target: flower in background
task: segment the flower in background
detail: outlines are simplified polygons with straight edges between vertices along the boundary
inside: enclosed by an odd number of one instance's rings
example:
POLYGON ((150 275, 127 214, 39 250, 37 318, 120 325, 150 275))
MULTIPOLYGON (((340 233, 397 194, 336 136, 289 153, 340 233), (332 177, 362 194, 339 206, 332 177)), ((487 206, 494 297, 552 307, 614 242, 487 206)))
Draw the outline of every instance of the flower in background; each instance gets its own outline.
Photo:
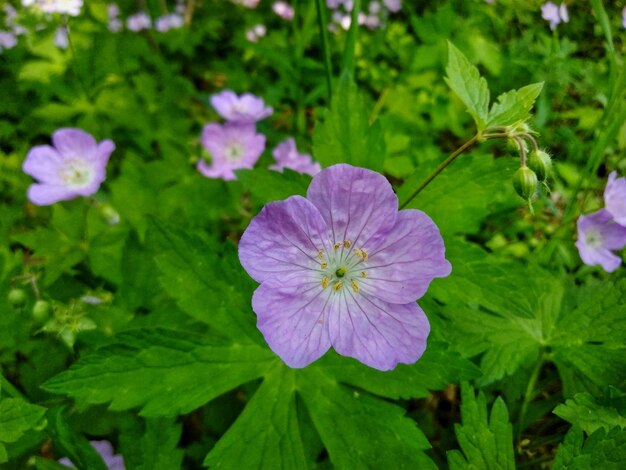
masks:
POLYGON ((626 30, 626 7, 624 7, 624 9, 622 11, 622 25, 626 30))
POLYGON ((144 12, 139 12, 128 17, 126 21, 126 27, 130 30, 136 32, 147 29, 151 29, 152 23, 150 16, 144 12))
POLYGON ((198 163, 196 168, 205 176, 211 178, 220 178, 226 180, 235 180, 236 177, 233 170, 242 168, 251 169, 259 158, 265 148, 266 139, 264 135, 256 133, 254 124, 228 123, 223 125, 212 123, 205 126, 202 132, 201 141, 203 146, 210 154, 212 158, 210 164, 201 159, 198 163))
POLYGON ((265 36, 267 32, 265 25, 261 24, 257 24, 245 32, 245 36, 248 41, 255 43, 261 38, 265 36))
POLYGON ((432 279, 449 275, 452 267, 445 257, 444 243, 437 227, 425 213, 413 209, 398 211, 398 198, 385 177, 373 171, 340 163, 323 170, 314 177, 308 189, 306 198, 295 196, 268 204, 250 223, 239 242, 239 258, 247 273, 261 285, 253 292, 252 307, 257 316, 257 325, 272 350, 290 367, 304 367, 322 356, 332 346, 339 354, 355 358, 368 366, 381 370, 391 370, 399 363, 413 364, 424 352, 429 331, 429 320, 415 301, 424 295, 432 279))
MULTIPOLYGON (((125 466, 123 458, 121 455, 116 455, 110 442, 105 440, 100 441, 90 441, 90 443, 102 458, 108 470, 125 470, 125 466)), ((72 462, 67 458, 61 458, 58 463, 71 468, 75 468, 72 462)))
POLYGON ((155 23, 155 29, 160 32, 166 32, 171 29, 178 29, 182 27, 184 23, 183 17, 175 12, 171 14, 165 15, 157 19, 155 23))
POLYGON ((217 94, 211 96, 210 103, 219 115, 230 122, 243 123, 252 123, 267 118, 273 113, 273 109, 265 104, 263 99, 254 95, 249 93, 245 93, 239 96, 230 90, 225 90, 217 94))
POLYGON ((283 1, 278 1, 273 3, 272 8, 275 14, 288 21, 292 20, 294 16, 294 9, 287 2, 283 1))
POLYGON ((383 0, 383 2, 387 9, 391 12, 395 13, 400 11, 402 6, 401 4, 401 0, 383 0))
POLYGON ((567 8, 565 4, 558 6, 552 2, 548 2, 541 6, 542 19, 550 22, 550 27, 553 31, 559 23, 563 22, 569 22, 569 17, 567 8))
POLYGON ((83 4, 83 0, 22 0, 22 6, 29 7, 31 6, 39 8, 42 12, 51 14, 55 13, 64 14, 71 16, 79 16, 83 4))
POLYGON ((295 140, 292 137, 280 143, 273 151, 272 154, 277 163, 277 164, 270 166, 270 169, 282 172, 285 167, 300 173, 308 174, 313 176, 321 171, 321 167, 319 163, 313 162, 311 156, 307 154, 302 154, 298 153, 295 140))
POLYGON ((606 210, 610 213, 614 220, 619 224, 626 227, 626 178, 617 178, 617 172, 613 171, 609 176, 607 184, 605 189, 604 196, 606 210))
POLYGON ((261 0, 231 0, 232 3, 236 4, 252 9, 256 8, 260 1, 261 0))
POLYGON ((616 223, 610 213, 606 209, 602 209, 594 213, 580 216, 577 222, 578 234, 578 239, 576 243, 581 258, 586 265, 600 265, 606 272, 613 272, 621 265, 621 258, 615 255, 612 251, 622 249, 626 244, 626 228, 616 223))
POLYGON ((52 136, 53 146, 45 145, 33 147, 28 153, 23 165, 23 171, 39 182, 30 186, 28 192, 28 197, 31 202, 37 205, 49 205, 59 201, 74 199, 79 196, 88 196, 96 193, 106 176, 106 165, 116 145, 110 140, 105 140, 99 143, 89 134, 80 129, 68 128, 56 130, 52 136))
POLYGON ((67 49, 69 42, 68 30, 64 27, 59 27, 55 32, 54 41, 56 46, 62 49, 67 49))
POLYGON ((119 8, 117 4, 112 3, 107 6, 107 10, 108 22, 107 26, 110 31, 115 33, 120 32, 123 28, 123 21, 119 18, 120 12, 119 8))
POLYGON ((17 37, 13 33, 5 31, 0 31, 0 53, 4 49, 10 49, 14 47, 17 43, 17 37))

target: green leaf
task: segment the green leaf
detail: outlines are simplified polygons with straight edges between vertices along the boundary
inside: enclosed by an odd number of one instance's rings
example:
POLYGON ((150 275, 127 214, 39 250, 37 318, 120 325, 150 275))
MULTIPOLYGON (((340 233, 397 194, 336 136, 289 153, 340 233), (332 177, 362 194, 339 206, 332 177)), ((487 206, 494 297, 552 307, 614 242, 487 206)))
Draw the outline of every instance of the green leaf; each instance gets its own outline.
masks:
POLYGON ((395 405, 374 398, 364 393, 347 390, 330 378, 319 368, 309 368, 304 370, 299 381, 299 390, 308 409, 312 420, 328 451, 332 465, 338 469, 370 468, 419 469, 437 468, 424 452, 430 446, 425 436, 411 420, 404 417, 405 410, 395 405))
POLYGON ((448 452, 448 460, 451 469, 471 469, 498 470, 515 469, 512 426, 510 422, 506 405, 499 396, 492 406, 490 418, 488 415, 485 395, 481 391, 476 398, 473 389, 465 382, 461 388, 461 412, 462 424, 455 424, 455 430, 462 452, 455 450, 448 452))
POLYGON ((155 261, 160 273, 159 282, 168 294, 176 300, 181 309, 196 319, 208 324, 223 335, 235 339, 239 342, 265 344, 255 325, 256 318, 250 307, 252 293, 256 285, 240 266, 238 258, 233 247, 227 247, 221 257, 215 243, 208 242, 202 238, 178 229, 168 228, 153 220, 148 237, 149 243, 156 255, 155 261))
POLYGON ((250 192, 251 198, 255 205, 260 206, 273 201, 285 199, 293 195, 297 195, 306 196, 306 192, 311 180, 309 175, 299 173, 286 169, 282 173, 274 170, 258 169, 253 170, 241 170, 237 171, 237 178, 246 190, 250 192))
POLYGON ((607 431, 602 428, 597 430, 585 440, 582 430, 575 425, 567 434, 563 443, 559 445, 552 468, 556 470, 586 470, 591 469, 614 470, 622 470, 626 461, 626 430, 617 427, 607 431))
POLYGON ((0 401, 0 463, 6 462, 8 457, 4 443, 11 443, 15 442, 23 436, 25 432, 37 425, 46 412, 45 408, 35 405, 30 404, 24 400, 16 398, 5 398, 0 401))
POLYGON ((384 137, 379 121, 370 125, 368 118, 369 111, 363 102, 356 85, 349 74, 344 73, 341 77, 332 98, 331 108, 323 113, 323 119, 316 124, 313 134, 313 157, 325 167, 338 163, 348 163, 355 166, 364 167, 377 171, 382 169, 386 155, 384 137))
POLYGON ((67 467, 58 463, 57 461, 44 459, 40 457, 35 457, 35 466, 36 470, 67 470, 67 467))
POLYGON ((151 330, 138 330, 117 335, 115 344, 104 347, 81 359, 70 368, 45 383, 42 388, 50 392, 71 396, 82 406, 111 402, 110 410, 124 410, 141 406, 140 415, 148 417, 171 416, 191 411, 227 391, 262 376, 276 358, 267 349, 254 345, 228 344, 214 342, 199 336, 168 330, 151 330))
POLYGON ((125 466, 127 470, 173 470, 181 468, 184 453, 182 449, 177 448, 182 432, 181 424, 170 418, 150 418, 133 424, 133 426, 123 430, 120 436, 120 441, 123 451, 125 466))
POLYGON ((451 42, 448 42, 448 64, 446 68, 447 77, 446 82, 450 87, 464 103, 473 117, 479 131, 483 130, 487 126, 489 101, 489 90, 487 82, 474 65, 472 65, 462 52, 457 49, 451 42))
POLYGON ((48 413, 49 427, 54 446, 70 459, 75 466, 80 469, 107 470, 107 467, 99 454, 91 445, 87 438, 74 430, 66 420, 64 408, 52 408, 48 413))
MULTIPOLYGON (((520 204, 513 197, 513 191, 508 182, 519 163, 512 159, 495 159, 487 155, 473 154, 460 157, 449 170, 442 173, 417 196, 407 207, 422 210, 432 217, 444 236, 459 233, 478 233, 481 228, 481 222, 488 216, 502 207, 516 207, 520 204)), ((418 167, 417 171, 398 189, 398 197, 401 202, 408 198, 415 188, 428 176, 430 168, 418 167)))
POLYGON ((299 470, 307 467, 298 424, 295 397, 296 386, 294 370, 286 368, 281 363, 266 375, 263 382, 235 423, 218 442, 205 459, 204 465, 211 468, 234 469, 232 468, 287 469, 299 470), (246 452, 241 452, 242 445, 246 452))
POLYGON ((502 94, 498 98, 496 103, 494 103, 489 113, 487 126, 503 126, 512 125, 526 120, 530 117, 530 113, 535 101, 541 92, 543 87, 543 82, 528 85, 517 90, 512 90, 502 94))
POLYGON ((613 396, 602 399, 594 398, 590 393, 578 393, 571 399, 566 400, 565 404, 561 404, 554 409, 554 413, 569 422, 579 427, 589 435, 601 427, 608 431, 615 426, 626 428, 626 395, 613 388, 613 396))

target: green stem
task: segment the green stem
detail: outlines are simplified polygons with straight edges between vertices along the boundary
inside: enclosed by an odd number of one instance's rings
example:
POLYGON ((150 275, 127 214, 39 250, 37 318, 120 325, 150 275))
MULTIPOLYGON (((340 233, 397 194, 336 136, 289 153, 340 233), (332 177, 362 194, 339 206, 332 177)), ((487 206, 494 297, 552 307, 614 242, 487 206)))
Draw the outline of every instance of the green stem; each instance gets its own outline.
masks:
POLYGON ((72 65, 76 78, 82 89, 88 102, 90 103, 92 102, 92 98, 85 83, 82 78, 81 74, 79 73, 77 57, 76 51, 73 43, 69 26, 69 20, 67 17, 64 19, 63 26, 66 31, 68 40, 68 44, 70 51, 72 55, 72 65))
POLYGON ((617 61, 609 19, 601 0, 591 0, 591 4, 594 11, 595 16, 601 27, 605 36, 607 53, 610 66, 610 71, 609 88, 615 83, 615 78, 617 71, 617 61))
POLYGON ((317 14, 318 22, 324 57, 328 103, 330 104, 332 97, 332 79, 333 75, 332 68, 331 55, 329 42, 327 12, 324 0, 316 0, 317 14))
POLYGON ((427 177, 405 201, 401 204, 399 208, 402 209, 406 207, 420 192, 450 164, 460 155, 473 146, 479 141, 479 135, 477 134, 452 153, 448 158, 437 167, 432 174, 427 177))
POLYGON ((196 1, 194 0, 188 0, 187 3, 185 10, 184 17, 184 23, 188 26, 191 24, 193 16, 195 11, 196 1))
POLYGON ((528 407, 533 398, 536 396, 535 388, 539 377, 539 374, 544 363, 544 351, 542 351, 539 356, 539 357, 531 374, 525 393, 518 420, 519 428, 518 433, 518 437, 520 437, 523 430, 523 421, 527 412, 528 407))
POLYGON ((354 0, 354 3, 351 18, 351 23, 346 40, 342 64, 342 68, 354 76, 355 64, 355 51, 358 34, 359 25, 358 24, 358 16, 361 9, 361 0, 354 0))

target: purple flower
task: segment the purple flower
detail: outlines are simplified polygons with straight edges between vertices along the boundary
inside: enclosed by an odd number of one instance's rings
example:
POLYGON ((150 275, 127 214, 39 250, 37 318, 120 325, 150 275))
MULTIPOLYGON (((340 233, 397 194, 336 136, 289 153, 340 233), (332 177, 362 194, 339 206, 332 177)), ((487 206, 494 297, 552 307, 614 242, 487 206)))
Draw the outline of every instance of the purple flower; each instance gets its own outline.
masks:
POLYGON ((546 2, 541 8, 542 18, 545 20, 550 22, 550 27, 553 31, 559 23, 563 22, 569 22, 569 17, 566 5, 562 4, 559 6, 551 2, 546 2))
POLYGON ((313 176, 321 171, 321 167, 319 163, 313 162, 311 156, 307 154, 300 154, 297 150, 295 141, 292 137, 280 143, 273 151, 272 154, 276 160, 277 164, 270 166, 270 169, 282 172, 285 167, 295 171, 313 176))
POLYGON ((616 223, 609 212, 605 208, 594 213, 580 216, 577 222, 578 232, 578 239, 576 243, 581 258, 586 265, 601 265, 604 270, 611 273, 621 265, 621 258, 612 253, 612 250, 619 250, 626 246, 626 228, 616 223))
POLYGON ((265 25, 261 24, 257 24, 245 32, 245 36, 248 41, 255 43, 261 38, 265 36, 267 32, 265 25))
MULTIPOLYGON (((90 443, 102 458, 108 470, 125 470, 125 466, 123 458, 121 455, 116 455, 110 442, 105 440, 100 441, 90 441, 90 443)), ((72 462, 67 457, 59 460, 59 463, 70 468, 75 468, 72 462)))
POLYGON ((288 21, 292 20, 294 16, 294 9, 287 2, 283 1, 277 1, 273 3, 272 8, 275 14, 288 21))
POLYGON ((614 170, 609 176, 608 182, 605 190, 604 195, 606 209, 612 216, 615 221, 619 224, 626 227, 626 178, 617 178, 617 174, 614 170))
POLYGON ((128 17, 126 21, 126 27, 130 30, 136 32, 150 28, 152 24, 150 16, 144 12, 140 12, 135 14, 128 17))
POLYGON ((264 119, 273 113, 273 109, 269 106, 265 106, 263 99, 249 93, 245 93, 239 96, 230 90, 225 90, 220 93, 211 96, 210 102, 218 114, 229 122, 244 123, 252 123, 264 119))
POLYGON ((68 30, 64 27, 59 27, 55 33, 54 41, 56 46, 61 49, 67 49, 69 42, 68 30))
POLYGON ((165 15, 157 19, 155 23, 155 29, 160 32, 166 32, 171 29, 178 29, 182 27, 184 23, 183 17, 175 13, 165 15))
POLYGON ((28 197, 31 202, 37 205, 49 205, 59 201, 69 200, 79 196, 88 196, 94 194, 106 177, 106 165, 116 145, 110 140, 105 140, 99 143, 89 134, 80 129, 65 128, 55 131, 52 137, 53 146, 45 145, 33 147, 29 152, 23 164, 23 171, 39 181, 29 187, 28 197))
POLYGON ((208 165, 204 160, 200 160, 197 165, 197 169, 205 176, 211 178, 220 178, 226 180, 236 180, 234 169, 244 168, 251 169, 262 153, 265 147, 265 136, 256 132, 254 124, 228 123, 224 125, 213 123, 204 126, 201 139, 203 147, 211 154, 212 160, 208 165))
POLYGON ((247 273, 261 284, 254 293, 252 303, 258 326, 272 350, 290 367, 304 367, 319 358, 332 346, 339 354, 355 358, 367 365, 382 370, 392 369, 399 363, 413 364, 424 352, 429 331, 428 319, 415 301, 424 294, 433 278, 447 276, 452 269, 445 257, 444 243, 437 227, 427 215, 417 210, 398 210, 398 200, 387 180, 376 172, 340 163, 324 170, 313 178, 305 198, 298 196, 267 204, 248 226, 239 243, 239 258, 247 273))
POLYGON ((622 11, 622 25, 626 30, 626 7, 624 7, 624 9, 622 11))
POLYGON ((395 13, 401 10, 401 0, 383 0, 383 2, 389 11, 395 13))
POLYGON ((13 33, 4 31, 0 31, 0 53, 4 49, 10 49, 14 47, 17 43, 17 37, 13 33))

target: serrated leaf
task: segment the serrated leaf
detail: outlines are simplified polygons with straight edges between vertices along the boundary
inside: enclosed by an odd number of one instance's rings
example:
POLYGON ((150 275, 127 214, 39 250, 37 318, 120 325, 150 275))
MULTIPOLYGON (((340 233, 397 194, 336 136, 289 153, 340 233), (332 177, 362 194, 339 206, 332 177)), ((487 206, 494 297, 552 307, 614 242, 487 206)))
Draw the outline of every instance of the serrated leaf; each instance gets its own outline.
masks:
POLYGON ((118 335, 115 344, 104 347, 81 359, 70 368, 45 383, 42 387, 49 392, 71 396, 82 406, 111 402, 110 410, 122 410, 141 407, 140 414, 147 417, 172 416, 191 411, 227 391, 262 376, 275 360, 275 356, 267 349, 254 345, 218 343, 197 335, 185 334, 176 331, 156 329, 152 330, 138 330, 118 335))
POLYGON ((624 428, 626 425, 626 395, 621 393, 615 396, 598 399, 587 393, 577 393, 572 399, 568 399, 565 403, 558 406, 554 409, 554 413, 569 422, 579 427, 587 433, 590 434, 600 428, 604 428, 607 431, 617 426, 624 428))
POLYGON ((296 384, 295 380, 296 372, 278 363, 278 366, 267 374, 263 382, 235 423, 218 442, 205 459, 204 465, 210 468, 223 469, 241 468, 298 470, 307 468, 303 447, 298 426, 295 399, 296 384), (246 447, 245 452, 241 452, 242 446, 246 447))
POLYGON ((253 202, 257 205, 263 205, 269 202, 285 199, 293 195, 297 195, 306 196, 306 192, 312 178, 308 175, 299 173, 286 169, 282 173, 277 171, 262 169, 256 169, 254 170, 240 170, 236 172, 238 181, 240 181, 244 188, 251 193, 253 202))
POLYGON ((8 458, 7 452, 3 443, 11 443, 15 442, 23 436, 25 432, 33 428, 41 419, 44 416, 46 409, 37 405, 33 405, 21 399, 15 398, 5 398, 0 401, 0 463, 5 462, 8 458))
POLYGON ((299 390, 308 409, 312 420, 327 449, 331 462, 335 468, 351 470, 355 468, 364 468, 425 469, 436 468, 435 464, 423 452, 430 447, 427 439, 414 422, 404 416, 405 410, 395 405, 374 398, 366 394, 347 390, 325 374, 322 368, 309 368, 302 371, 298 381, 299 390))
POLYGON ((483 130, 487 125, 489 110, 489 102, 490 96, 487 82, 474 65, 470 63, 463 53, 459 50, 450 42, 448 42, 448 64, 446 68, 447 77, 446 82, 450 87, 464 103, 473 117, 479 131, 483 130))
POLYGON ((324 167, 339 163, 345 163, 378 171, 382 169, 385 157, 385 144, 382 129, 378 121, 370 125, 368 119, 369 111, 364 104, 356 86, 349 74, 343 73, 334 92, 330 110, 324 111, 322 120, 316 124, 313 134, 313 151, 314 159, 320 162, 324 167))
MULTIPOLYGON (((512 199, 513 191, 502 181, 508 181, 519 163, 512 159, 495 159, 487 155, 473 154, 460 157, 449 169, 441 174, 406 206, 424 211, 434 220, 444 236, 459 233, 478 233, 481 228, 481 222, 501 206, 517 207, 519 201, 512 199)), ((430 173, 429 169, 419 168, 397 191, 401 204, 430 173)))
POLYGON ((182 433, 181 424, 170 418, 151 418, 135 423, 132 427, 124 429, 120 436, 120 440, 123 451, 125 466, 126 470, 175 470, 181 468, 184 451, 177 447, 182 433))
POLYGON ((622 470, 626 461, 626 430, 618 427, 606 431, 602 428, 597 430, 585 440, 582 430, 575 425, 567 434, 563 443, 559 445, 552 469, 557 470, 584 470, 591 469, 614 470, 622 470))
POLYGON ((73 429, 67 421, 64 415, 65 412, 63 408, 53 408, 48 413, 49 427, 54 446, 66 456, 79 469, 107 470, 107 467, 99 453, 93 448, 87 438, 73 429))
POLYGON ((487 126, 505 126, 514 124, 525 121, 530 117, 530 113, 535 101, 541 92, 543 87, 543 82, 532 84, 523 87, 517 90, 511 90, 499 96, 496 103, 494 103, 489 113, 487 126))
POLYGON ((499 396, 492 406, 490 418, 488 416, 486 398, 482 391, 476 397, 472 388, 466 383, 461 386, 461 424, 455 424, 455 430, 462 452, 456 450, 448 452, 448 460, 451 469, 471 469, 500 470, 515 469, 512 426, 509 420, 507 406, 499 396))

